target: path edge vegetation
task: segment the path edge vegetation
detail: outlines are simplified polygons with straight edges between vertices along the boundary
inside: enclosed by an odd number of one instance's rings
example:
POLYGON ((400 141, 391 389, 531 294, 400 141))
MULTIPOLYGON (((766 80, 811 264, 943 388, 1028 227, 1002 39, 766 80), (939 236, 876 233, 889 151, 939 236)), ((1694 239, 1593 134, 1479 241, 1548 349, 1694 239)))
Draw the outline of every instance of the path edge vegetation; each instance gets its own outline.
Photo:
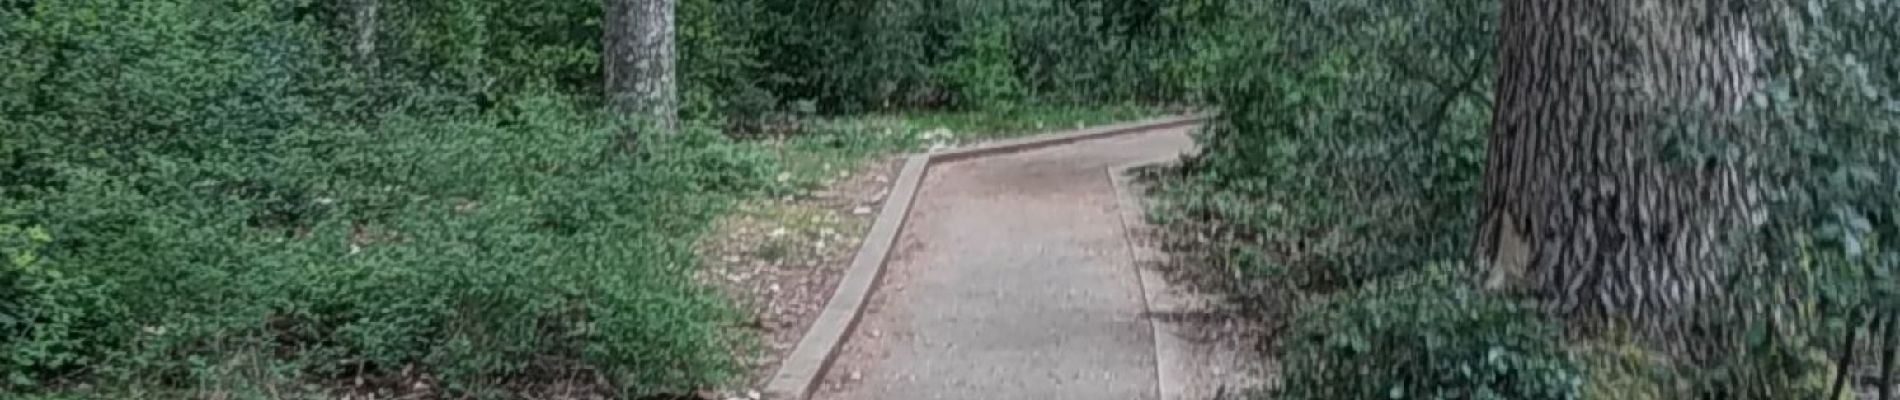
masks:
POLYGON ((1201 272, 1278 328, 1283 398, 1891 398, 1894 364, 1900 363, 1900 256, 1885 243, 1900 235, 1899 5, 1872 1, 1723 0, 1706 2, 1591 0, 1592 8, 1523 1, 1143 0, 936 2, 923 0, 616 0, 517 3, 468 0, 0 0, 0 391, 46 398, 322 398, 341 394, 519 398, 527 393, 578 393, 608 397, 676 394, 716 385, 734 373, 726 327, 740 319, 711 289, 693 284, 691 241, 711 218, 747 196, 785 195, 827 159, 882 152, 990 129, 932 129, 941 123, 912 113, 906 130, 871 122, 879 114, 953 110, 981 123, 1034 125, 1040 110, 1203 103, 1223 111, 1202 136, 1203 153, 1162 184, 1157 218, 1180 231, 1201 272), (1702 216, 1642 225, 1644 196, 1711 191, 1743 194, 1665 201, 1702 216), (1486 151, 1499 137, 1573 139, 1515 151, 1486 151), (1555 150, 1628 151, 1598 163, 1554 158, 1555 150), (1726 66, 1715 79, 1657 65, 1726 66), (1587 61, 1524 51, 1526 48, 1572 48, 1587 61), (1562 180, 1505 168, 1548 165, 1562 180), (1611 49, 1580 45, 1564 33, 1588 34, 1611 49), (1560 105, 1592 106, 1558 125, 1560 105), (1660 262, 1576 262, 1625 255, 1660 262), (1698 253, 1653 246, 1656 243, 1695 245, 1698 253))
MULTIPOLYGON (((1182 96, 1053 79, 1054 69, 1138 76, 1111 61, 1139 52, 1163 52, 1164 38, 1140 31, 1039 30, 1046 23, 1110 11, 1044 4, 1037 13, 1007 13, 978 4, 907 7, 787 0, 641 2, 672 6, 674 56, 670 88, 647 84, 657 100, 612 95, 604 77, 603 40, 653 34, 606 35, 606 8, 591 2, 378 1, 113 0, 0 2, 0 255, 1 394, 34 398, 302 398, 371 397, 510 398, 552 396, 634 398, 717 389, 739 374, 733 350, 749 347, 742 316, 718 292, 694 281, 693 241, 736 202, 791 195, 823 185, 839 169, 869 157, 1141 117, 1182 96), (1030 40, 1117 41, 1057 55, 1030 40)), ((1182 86, 1171 77, 1128 81, 1157 88, 1182 86)), ((636 52, 632 57, 665 57, 668 52, 636 52)))
POLYGON ((1878 26, 1900 12, 1893 4, 1740 1, 1699 4, 1610 0, 1575 9, 1546 2, 1503 0, 1483 2, 1266 1, 1248 17, 1265 23, 1234 37, 1257 46, 1216 75, 1231 84, 1206 96, 1225 113, 1202 134, 1203 153, 1161 180, 1153 217, 1172 228, 1175 251, 1190 260, 1189 274, 1220 288, 1278 335, 1268 352, 1284 363, 1285 376, 1258 395, 1283 399, 1378 398, 1736 398, 1889 398, 1893 340, 1869 339, 1895 330, 1868 317, 1891 314, 1890 257, 1868 244, 1889 232, 1895 164, 1892 63, 1867 58, 1897 44, 1895 28, 1878 26), (1638 262, 1687 248, 1696 255, 1638 262), (1612 46, 1569 48, 1576 40, 1612 46))

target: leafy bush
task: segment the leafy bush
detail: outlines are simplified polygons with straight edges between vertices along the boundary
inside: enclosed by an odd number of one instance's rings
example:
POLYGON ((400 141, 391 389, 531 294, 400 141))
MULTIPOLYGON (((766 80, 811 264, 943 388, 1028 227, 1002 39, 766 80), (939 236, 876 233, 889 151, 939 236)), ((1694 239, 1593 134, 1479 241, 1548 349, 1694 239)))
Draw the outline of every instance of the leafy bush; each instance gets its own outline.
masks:
POLYGON ((1649 351, 1634 345, 1623 344, 1619 345, 1593 345, 1579 346, 1574 350, 1580 363, 1589 373, 1583 388, 1583 398, 1594 400, 1622 399, 1637 400, 1659 400, 1691 398, 1674 364, 1667 356, 1649 351))
MULTIPOLYGON (((1768 82, 1753 102, 1752 116, 1769 133, 1764 143, 1748 143, 1760 165, 1755 172, 1766 189, 1771 210, 1755 245, 1768 255, 1769 262, 1745 265, 1746 278, 1735 286, 1753 299, 1748 315, 1792 316, 1788 322, 1764 318, 1743 319, 1749 334, 1735 341, 1771 362, 1813 358, 1799 350, 1781 350, 1776 347, 1825 348, 1829 354, 1872 353, 1874 338, 1882 334, 1875 321, 1900 314, 1900 250, 1891 244, 1900 236, 1900 180, 1900 78, 1900 61, 1886 55, 1900 50, 1900 33, 1890 22, 1900 17, 1900 3, 1811 3, 1788 1, 1774 3, 1783 13, 1778 15, 1771 33, 1785 40, 1769 42, 1768 82), (1859 342, 1845 340, 1861 330, 1859 342)), ((1785 367, 1765 370, 1782 378, 1771 383, 1800 382, 1804 372, 1785 367)), ((1850 371, 1870 368, 1874 357, 1863 357, 1850 371)), ((1772 387, 1746 387, 1744 394, 1756 395, 1772 387)), ((1812 369, 1813 361, 1800 361, 1798 365, 1812 369)))
MULTIPOLYGON (((692 241, 738 197, 784 192, 817 163, 768 152, 769 144, 738 142, 702 126, 774 115, 869 108, 882 97, 864 86, 889 80, 925 88, 951 85, 928 73, 943 64, 978 102, 1027 101, 1012 17, 965 27, 946 14, 896 21, 863 19, 867 10, 897 12, 897 3, 786 0, 688 0, 680 2, 681 88, 689 129, 672 136, 646 136, 632 153, 623 141, 631 129, 598 112, 599 2, 557 1, 512 5, 466 0, 382 1, 368 64, 357 58, 350 2, 243 0, 0 1, 0 324, 0 392, 51 397, 178 398, 207 393, 245 397, 322 396, 333 390, 426 391, 448 397, 507 397, 562 383, 616 397, 685 392, 717 384, 736 373, 735 356, 750 350, 722 296, 694 281, 692 241), (885 64, 857 69, 858 63, 925 41, 885 64), (867 51, 865 42, 914 37, 867 51)), ((855 156, 916 147, 923 142, 914 126, 900 134, 821 134, 791 139, 797 151, 855 156)))
MULTIPOLYGON (((1679 357, 1646 349, 1633 343, 1617 343, 1612 340, 1602 340, 1570 346, 1588 374, 1583 393, 1585 399, 1616 399, 1649 400, 1694 398, 1707 399, 1826 399, 1837 371, 1826 355, 1811 344, 1799 342, 1801 335, 1792 335, 1787 338, 1762 338, 1737 352, 1707 366, 1685 361, 1679 357)), ((1844 387, 1838 400, 1856 399, 1855 389, 1844 387)))
POLYGON ((1025 94, 1012 64, 1015 57, 1011 53, 1010 30, 1002 28, 1001 21, 994 17, 977 17, 980 22, 957 35, 951 46, 956 57, 938 68, 936 75, 955 95, 957 104, 973 108, 982 107, 1007 110, 1013 107, 1025 94))
POLYGON ((22 228, 17 225, 0 224, 0 256, 6 260, 0 273, 0 328, 5 332, 17 332, 16 336, 0 337, 0 354, 6 355, 5 362, 10 371, 5 378, 9 385, 32 384, 34 376, 20 372, 38 369, 67 369, 89 360, 77 356, 85 344, 80 339, 84 332, 77 332, 92 321, 83 321, 86 304, 102 301, 102 291, 82 277, 69 276, 59 270, 48 268, 40 253, 53 238, 45 230, 37 226, 22 228))
POLYGON ((614 151, 622 128, 573 109, 564 98, 530 98, 504 111, 471 119, 392 119, 379 130, 310 130, 288 134, 292 151, 274 156, 268 168, 237 170, 215 163, 171 162, 138 174, 108 177, 81 167, 58 167, 59 186, 15 203, 7 225, 40 227, 21 230, 34 247, 8 246, 17 261, 11 277, 29 292, 31 329, 5 338, 18 386, 79 373, 107 380, 179 385, 209 376, 245 376, 263 383, 273 378, 248 371, 291 368, 293 378, 320 380, 341 375, 419 380, 402 374, 427 373, 455 392, 474 393, 517 388, 524 383, 593 373, 632 393, 687 390, 711 383, 732 372, 733 316, 717 294, 691 281, 691 240, 733 197, 766 188, 769 158, 713 134, 698 132, 655 140, 644 157, 614 151), (44 289, 58 284, 85 288, 70 292, 44 289))
POLYGON ((1166 183, 1164 222, 1185 225, 1202 237, 1217 238, 1214 263, 1246 287, 1260 280, 1285 281, 1292 289, 1321 293, 1343 289, 1429 261, 1462 257, 1475 209, 1468 204, 1480 185, 1484 137, 1489 115, 1490 33, 1495 2, 1439 2, 1411 3, 1279 1, 1271 11, 1256 10, 1252 18, 1279 29, 1231 35, 1226 41, 1254 49, 1222 57, 1231 63, 1218 68, 1223 80, 1232 83, 1209 94, 1223 112, 1202 134, 1203 154, 1184 166, 1182 177, 1166 183))
POLYGON ((690 280, 690 239, 733 197, 766 188, 770 159, 705 131, 657 140, 640 157, 614 150, 623 130, 564 96, 516 96, 478 113, 457 107, 389 117, 369 126, 337 125, 338 115, 357 108, 352 92, 326 86, 322 77, 338 76, 314 23, 280 2, 124 2, 48 2, 29 9, 6 8, 4 103, 0 188, 0 249, 9 260, 0 275, 0 343, 9 391, 58 390, 80 381, 116 387, 234 389, 364 378, 383 386, 417 379, 457 393, 482 394, 551 380, 601 378, 613 392, 685 391, 715 382, 732 370, 731 316, 719 297, 690 280))
POLYGON ((1001 2, 947 2, 916 0, 754 0, 762 11, 754 38, 759 47, 760 85, 782 100, 811 101, 824 113, 955 106, 966 109, 1008 108, 1022 102, 1081 104, 1129 100, 1168 101, 1189 97, 1187 74, 1171 72, 1192 69, 1180 64, 1211 48, 1182 46, 1191 38, 1208 38, 1213 32, 1199 28, 1226 18, 1225 9, 1243 1, 1209 0, 1162 2, 1143 0, 1078 1, 1032 0, 1001 2))
POLYGON ((1285 381, 1282 399, 1579 399, 1584 375, 1558 343, 1559 331, 1539 321, 1536 310, 1478 292, 1456 281, 1450 268, 1439 266, 1376 281, 1332 300, 1298 319, 1291 329, 1284 361, 1285 381))
MULTIPOLYGON (((1212 269, 1255 308, 1312 318, 1345 320, 1337 303, 1310 309, 1302 300, 1358 291, 1404 274, 1423 261, 1466 257, 1490 111, 1497 15, 1496 2, 1285 1, 1264 1, 1265 11, 1242 17, 1253 32, 1203 37, 1204 43, 1257 43, 1195 54, 1229 63, 1211 73, 1232 84, 1208 94, 1224 113, 1201 137, 1205 151, 1163 184, 1167 203, 1159 216, 1189 233, 1186 244, 1207 247, 1212 269)), ((1688 153, 1742 155, 1747 171, 1768 207, 1750 241, 1731 248, 1739 259, 1717 305, 1697 311, 1693 337, 1682 338, 1701 354, 1650 353, 1662 363, 1591 360, 1592 391, 1616 385, 1603 382, 1642 382, 1653 386, 1608 397, 1816 398, 1827 374, 1840 373, 1824 355, 1856 352, 1878 328, 1868 325, 1872 315, 1896 315, 1894 269, 1900 260, 1887 244, 1900 234, 1894 192, 1900 182, 1893 56, 1900 34, 1890 26, 1900 8, 1888 3, 1769 1, 1747 7, 1761 25, 1762 87, 1736 121, 1760 134, 1672 145, 1665 159, 1688 153), (1860 332, 1861 341, 1834 340, 1860 332)), ((1313 358, 1311 346, 1288 350, 1313 358)))
POLYGON ((1425 398, 1579 398, 1584 375, 1558 344, 1559 332, 1542 321, 1536 310, 1478 290, 1457 278, 1451 267, 1416 268, 1431 261, 1463 257, 1481 177, 1497 4, 1493 2, 1323 2, 1286 0, 1233 8, 1253 22, 1228 25, 1229 33, 1202 36, 1199 57, 1223 62, 1202 71, 1225 83, 1205 94, 1223 112, 1200 136, 1204 151, 1162 182, 1160 220, 1185 233, 1181 245, 1204 250, 1209 268, 1203 271, 1234 292, 1242 305, 1269 320, 1292 320, 1278 336, 1286 380, 1281 396, 1292 399, 1425 398))

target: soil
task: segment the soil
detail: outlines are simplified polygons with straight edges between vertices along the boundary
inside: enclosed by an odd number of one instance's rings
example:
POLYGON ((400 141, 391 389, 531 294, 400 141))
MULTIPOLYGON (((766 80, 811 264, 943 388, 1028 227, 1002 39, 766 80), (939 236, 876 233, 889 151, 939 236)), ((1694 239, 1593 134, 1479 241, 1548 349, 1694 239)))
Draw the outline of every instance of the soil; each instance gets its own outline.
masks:
POLYGON ((741 204, 738 211, 722 219, 697 247, 703 264, 699 278, 726 291, 740 309, 749 313, 749 328, 755 332, 762 348, 757 351, 740 351, 747 371, 737 387, 729 388, 710 398, 757 398, 757 388, 763 386, 826 305, 844 270, 848 267, 902 163, 901 156, 871 161, 852 169, 840 170, 839 177, 823 188, 800 195, 741 204))

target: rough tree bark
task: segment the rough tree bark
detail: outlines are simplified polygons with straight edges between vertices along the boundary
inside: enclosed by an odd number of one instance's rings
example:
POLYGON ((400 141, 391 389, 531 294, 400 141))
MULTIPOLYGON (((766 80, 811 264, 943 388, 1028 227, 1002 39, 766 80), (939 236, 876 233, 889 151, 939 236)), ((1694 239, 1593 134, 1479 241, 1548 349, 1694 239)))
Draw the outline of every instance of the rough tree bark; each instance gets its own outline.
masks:
POLYGON ((1739 140, 1748 131, 1721 121, 1740 110, 1757 86, 1758 48, 1750 12, 1733 0, 1582 0, 1574 1, 1504 0, 1496 103, 1481 203, 1481 222, 1471 256, 1488 274, 1486 286, 1532 294, 1549 310, 1585 329, 1627 324, 1650 331, 1679 323, 1687 308, 1720 294, 1720 283, 1727 270, 1723 238, 1763 218, 1757 197, 1740 174, 1737 157, 1665 157, 1664 142, 1679 139, 1739 140), (1697 118, 1704 129, 1670 139, 1670 118, 1697 118))
POLYGON ((623 115, 644 119, 660 132, 669 133, 677 130, 677 86, 675 72, 675 18, 676 0, 607 0, 603 60, 605 79, 605 95, 614 111, 623 115))

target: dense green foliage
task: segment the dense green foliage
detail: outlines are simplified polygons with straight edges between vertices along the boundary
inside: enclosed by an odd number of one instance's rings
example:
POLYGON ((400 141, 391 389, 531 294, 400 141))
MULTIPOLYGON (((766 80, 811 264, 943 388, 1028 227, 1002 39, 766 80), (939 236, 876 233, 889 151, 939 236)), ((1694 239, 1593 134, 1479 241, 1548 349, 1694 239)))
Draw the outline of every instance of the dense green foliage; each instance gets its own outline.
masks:
POLYGON ((1245 17, 1260 22, 1226 35, 1241 51, 1216 69, 1227 83, 1209 95, 1223 113, 1203 135, 1204 155, 1183 165, 1180 176, 1163 180, 1162 220, 1209 240, 1206 260, 1222 283, 1265 319, 1293 321, 1281 335, 1280 356, 1286 376, 1277 396, 1291 399, 1422 398, 1572 399, 1581 397, 1584 372, 1558 343, 1558 333, 1533 310, 1466 286, 1461 267, 1422 267, 1462 259, 1473 222, 1491 103, 1497 3, 1457 1, 1394 2, 1277 0, 1245 17))
MULTIPOLYGON (((1751 299, 1735 319, 1748 328, 1737 342, 1752 353, 1781 355, 1783 365, 1801 363, 1801 358, 1819 358, 1823 348, 1828 355, 1890 353, 1895 344, 1893 320, 1900 315, 1900 251, 1888 243, 1900 236, 1900 63, 1891 56, 1900 46, 1900 4, 1885 2, 1826 2, 1774 1, 1773 35, 1782 39, 1769 42, 1771 81, 1754 102, 1749 120, 1768 133, 1760 142, 1728 143, 1718 149, 1748 148, 1757 164, 1753 171, 1765 186, 1770 209, 1766 227, 1752 244, 1764 254, 1765 262, 1749 264, 1734 287, 1751 299), (1858 343, 1847 342, 1859 330, 1858 343)), ((1759 382, 1737 398, 1787 398, 1776 389, 1811 386, 1783 367, 1735 362, 1719 379, 1729 382, 1759 382)), ((1863 355, 1849 370, 1893 370, 1874 357, 1863 355)))
POLYGON ((1212 224, 1203 227, 1209 236, 1232 239, 1224 253, 1244 281, 1267 277, 1301 288, 1322 291, 1349 286, 1389 273, 1392 268, 1459 257, 1476 195, 1489 100, 1490 24, 1496 13, 1494 3, 1436 2, 1396 5, 1374 2, 1290 2, 1255 17, 1273 25, 1303 28, 1237 33, 1252 51, 1224 70, 1230 84, 1211 95, 1225 113, 1206 133, 1207 155, 1187 166, 1190 177, 1172 190, 1180 191, 1178 216, 1212 224))
POLYGON ((1070 0, 981 1, 885 0, 758 0, 767 15, 749 44, 756 47, 757 62, 771 73, 754 83, 781 100, 810 102, 826 112, 915 107, 1002 108, 1024 101, 1097 102, 1108 99, 1165 101, 1186 98, 1205 83, 1205 75, 1195 73, 1195 57, 1207 51, 1191 44, 1210 37, 1204 21, 1220 20, 1230 0, 1070 0))
MULTIPOLYGON (((1209 47, 1194 45, 1210 37, 1205 22, 1220 20, 1228 1, 1077 0, 989 1, 879 0, 681 0, 679 13, 684 105, 690 115, 759 118, 760 114, 810 112, 830 113, 923 108, 1005 109, 1024 102, 1095 103, 1132 100, 1163 101, 1185 99, 1207 84, 1207 76, 1194 67, 1209 47)), ((597 1, 564 0, 526 3, 522 6, 460 0, 429 0, 388 3, 384 79, 430 83, 475 96, 500 96, 522 88, 550 84, 581 92, 592 91, 598 63, 601 10, 597 1)), ((309 12, 337 28, 348 23, 336 8, 309 12)))
POLYGON ((1774 43, 1773 81, 1756 102, 1752 118, 1773 133, 1765 139, 1758 174, 1771 185, 1771 201, 1775 206, 1768 231, 1760 238, 1776 262, 1765 267, 1769 278, 1791 278, 1815 284, 1790 293, 1849 309, 1863 306, 1895 311, 1895 273, 1900 273, 1900 255, 1884 243, 1900 233, 1900 174, 1900 74, 1900 63, 1885 55, 1900 49, 1900 31, 1890 23, 1900 16, 1900 4, 1851 2, 1842 4, 1789 3, 1776 32, 1789 38, 1774 43))
POLYGON ((1703 360, 1561 342, 1562 326, 1509 299, 1470 288, 1459 269, 1473 225, 1492 98, 1498 13, 1496 1, 1248 0, 680 0, 679 31, 684 134, 620 146, 628 124, 599 112, 601 9, 599 1, 384 0, 375 21, 356 20, 347 1, 290 0, 0 0, 0 328, 1 391, 98 397, 280 397, 348 390, 439 388, 446 394, 501 397, 558 385, 620 396, 681 392, 707 387, 739 372, 734 355, 749 351, 736 314, 717 293, 695 282, 692 242, 732 201, 817 185, 833 168, 876 153, 947 144, 974 132, 1036 130, 1142 112, 1109 104, 1208 102, 1223 111, 1202 136, 1203 153, 1163 183, 1162 217, 1207 247, 1212 275, 1268 320, 1288 321, 1280 348, 1289 372, 1279 395, 1291 398, 1574 398, 1624 384, 1707 398, 1812 398, 1830 369, 1823 354, 1869 352, 1878 324, 1900 316, 1900 255, 1888 243, 1900 236, 1900 63, 1900 6, 1885 2, 1746 1, 1762 24, 1767 84, 1736 123, 1762 135, 1669 146, 1669 160, 1741 157, 1771 208, 1763 228, 1740 247, 1729 299, 1705 321, 1708 347, 1732 350, 1703 360), (901 117, 816 118, 924 110, 901 117))
POLYGON ((1453 268, 1431 267, 1364 285, 1301 316, 1289 331, 1284 371, 1285 399, 1579 399, 1583 377, 1578 367, 1561 349, 1552 328, 1539 321, 1534 310, 1459 284, 1453 268))
POLYGON ((695 281, 692 243, 734 200, 816 184, 814 164, 845 166, 874 153, 917 149, 956 137, 924 135, 940 125, 969 140, 970 131, 1032 130, 1127 117, 1141 107, 1093 108, 1110 103, 1175 98, 1186 86, 1147 71, 1174 64, 1122 65, 1122 60, 1172 50, 1168 19, 1193 17, 1183 4, 1044 2, 1033 16, 1008 12, 1019 4, 794 1, 790 0, 684 0, 679 11, 686 133, 647 140, 630 153, 618 140, 628 127, 599 108, 600 3, 571 0, 512 3, 458 0, 383 1, 368 55, 361 54, 348 2, 241 0, 61 0, 0 3, 0 259, 0 392, 105 397, 282 398, 361 390, 506 397, 548 388, 624 396, 684 392, 713 386, 740 371, 735 359, 751 346, 722 295, 695 281), (811 114, 920 107, 998 110, 985 118, 930 113, 913 122, 797 123, 811 114), (1110 41, 1084 50, 1040 46, 1049 39, 1110 41), (740 133, 806 134, 758 141, 735 141, 713 127, 740 133), (1082 15, 1086 26, 1047 26, 1082 15))
POLYGON ((764 187, 771 167, 762 156, 703 131, 656 143, 639 155, 612 151, 619 127, 559 96, 517 96, 486 110, 391 116, 364 127, 328 124, 320 89, 297 73, 322 74, 320 47, 283 38, 225 39, 298 32, 304 25, 270 17, 286 10, 261 2, 139 8, 42 6, 32 24, 13 31, 29 39, 9 57, 30 72, 10 94, 6 135, 16 148, 0 207, 25 240, 10 240, 8 332, 4 339, 10 387, 29 387, 80 379, 259 391, 283 377, 319 381, 419 369, 453 390, 477 393, 511 386, 524 377, 561 377, 591 371, 633 392, 688 389, 728 374, 727 313, 716 295, 690 282, 691 238, 731 197, 764 187), (272 59, 313 60, 301 65, 272 59))
MULTIPOLYGON (((1406 396, 1419 396, 1418 386, 1449 390, 1473 387, 1462 381, 1417 383, 1435 369, 1412 375, 1358 375, 1334 372, 1343 367, 1408 365, 1413 354, 1471 354, 1458 341, 1412 340, 1414 333, 1458 330, 1474 336, 1511 337, 1515 343, 1541 343, 1556 333, 1531 329, 1535 317, 1475 300, 1448 313, 1442 295, 1369 289, 1405 285, 1422 266, 1467 257, 1491 111, 1498 15, 1496 2, 1397 2, 1284 0, 1242 17, 1251 27, 1216 35, 1240 46, 1215 70, 1226 86, 1215 88, 1209 99, 1225 112, 1203 136, 1204 154, 1164 181, 1161 219, 1189 232, 1220 281, 1241 296, 1241 303, 1274 319, 1292 319, 1281 349, 1289 374, 1281 395, 1294 398, 1371 398, 1374 388, 1406 387, 1406 396), (1357 338, 1389 344, 1370 354, 1343 351, 1327 342, 1357 338)), ((1878 354, 1867 331, 1853 349, 1839 344, 1850 331, 1874 329, 1875 315, 1894 315, 1896 257, 1882 244, 1895 234, 1900 115, 1892 91, 1899 72, 1890 55, 1900 41, 1895 4, 1879 2, 1744 1, 1761 24, 1768 83, 1745 114, 1729 120, 1760 134, 1730 140, 1681 141, 1655 157, 1669 161, 1741 156, 1772 207, 1763 230, 1731 250, 1741 256, 1727 297, 1704 313, 1705 335, 1691 339, 1698 347, 1727 349, 1708 357, 1678 359, 1660 352, 1637 368, 1620 368, 1616 357, 1571 357, 1586 365, 1590 387, 1636 382, 1672 390, 1657 398, 1822 398, 1835 352, 1878 354)), ((1510 387, 1556 388, 1561 381, 1478 364, 1475 376, 1527 378, 1510 387)), ((1561 365, 1546 349, 1524 353, 1561 365)), ((1572 342, 1569 351, 1596 346, 1572 342)))

